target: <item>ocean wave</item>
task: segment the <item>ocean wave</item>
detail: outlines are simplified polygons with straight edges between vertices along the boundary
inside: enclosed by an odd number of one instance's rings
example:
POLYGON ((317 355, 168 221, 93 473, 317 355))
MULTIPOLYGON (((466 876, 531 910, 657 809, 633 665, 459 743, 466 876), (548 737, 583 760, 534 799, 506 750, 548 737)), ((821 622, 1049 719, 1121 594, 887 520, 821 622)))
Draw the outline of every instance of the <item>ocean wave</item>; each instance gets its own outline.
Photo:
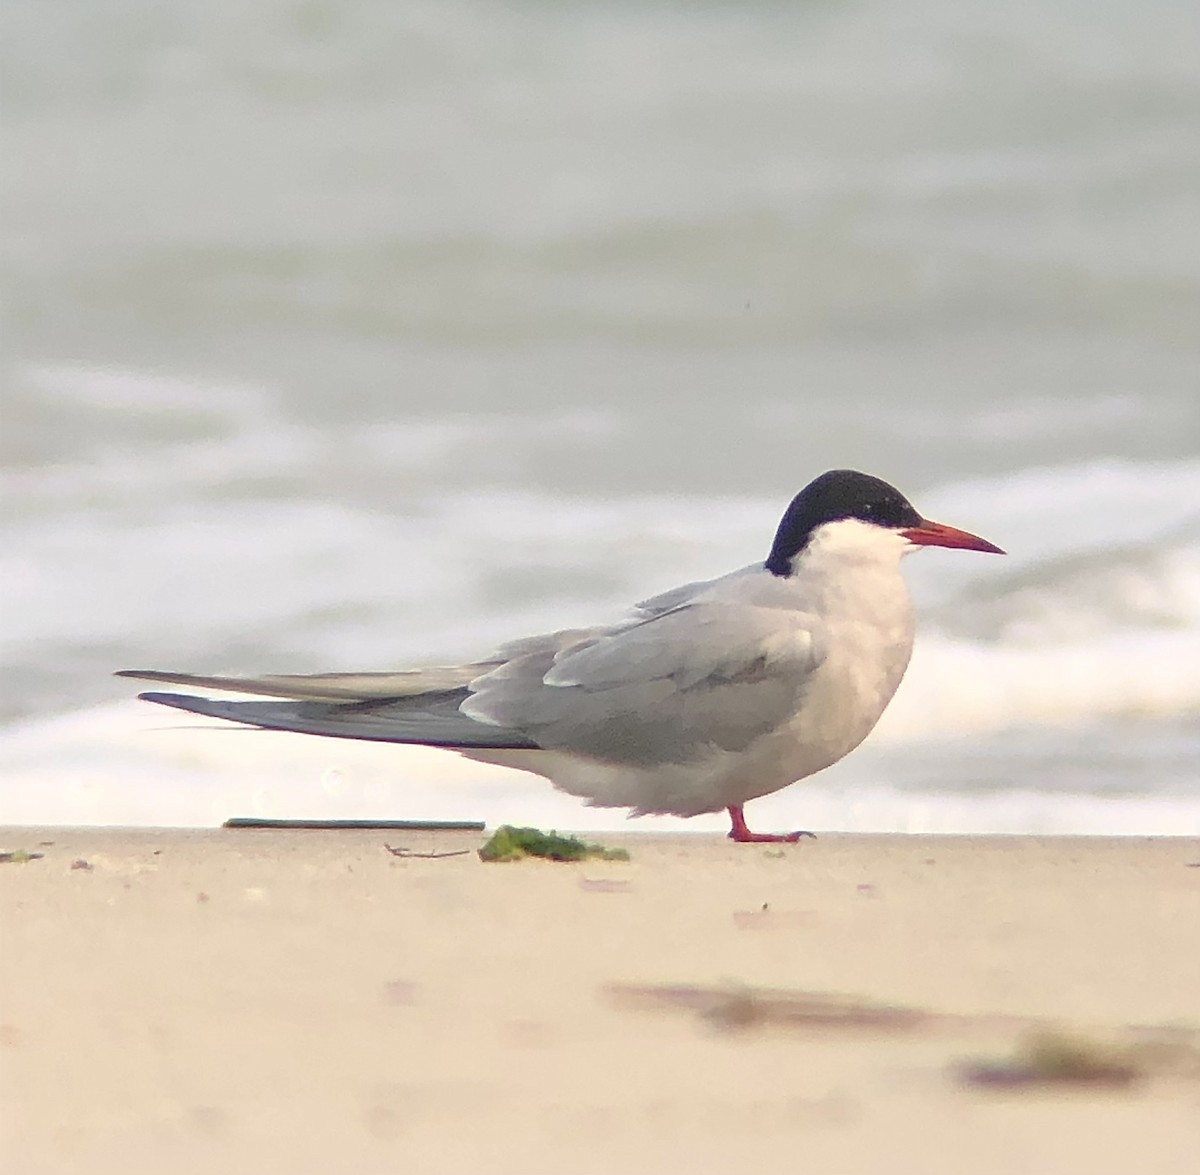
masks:
POLYGON ((1164 547, 1145 543, 1130 546, 1066 554, 1032 563, 1010 575, 981 580, 935 614, 942 630, 991 643, 1023 647, 1082 643, 1126 630, 1177 632, 1200 631, 1200 544, 1164 547))
MULTIPOLYGON (((5 708, 11 718, 111 698, 107 672, 135 662, 248 672, 400 667, 407 663, 477 656, 515 635, 617 618, 634 600, 759 559, 780 505, 760 499, 625 495, 607 499, 478 488, 443 491, 417 483, 395 493, 386 511, 376 498, 284 492, 271 482, 225 500, 133 498, 99 507, 82 489, 75 509, 58 512, 51 527, 35 515, 11 522, 0 563, 11 613, 23 619, 4 634, 0 649, 12 689, 5 708)), ((1192 537, 1200 491, 1198 463, 1093 462, 941 487, 918 496, 921 509, 999 541, 1012 552, 1005 561, 930 551, 906 566, 922 616, 913 667, 883 726, 887 737, 926 738, 938 731, 1200 713, 1200 546, 1192 537)), ((550 433, 576 425, 550 420, 550 433)))
POLYGON ((933 634, 920 637, 907 676, 879 726, 875 737, 899 742, 943 738, 1024 727, 1067 728, 1094 721, 1134 721, 1200 716, 1200 632, 1122 632, 1091 642, 1020 646, 968 643, 933 634))

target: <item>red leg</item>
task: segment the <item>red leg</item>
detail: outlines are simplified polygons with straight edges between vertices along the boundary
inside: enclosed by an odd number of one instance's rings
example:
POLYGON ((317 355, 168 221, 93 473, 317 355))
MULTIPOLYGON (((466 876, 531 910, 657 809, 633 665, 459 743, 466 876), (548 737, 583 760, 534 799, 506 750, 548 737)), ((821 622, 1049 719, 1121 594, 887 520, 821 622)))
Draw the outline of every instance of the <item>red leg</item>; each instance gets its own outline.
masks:
POLYGON ((732 824, 731 831, 726 835, 734 841, 741 843, 796 843, 803 837, 814 837, 813 832, 797 831, 785 834, 755 833, 750 830, 745 821, 743 806, 739 804, 728 807, 732 824))

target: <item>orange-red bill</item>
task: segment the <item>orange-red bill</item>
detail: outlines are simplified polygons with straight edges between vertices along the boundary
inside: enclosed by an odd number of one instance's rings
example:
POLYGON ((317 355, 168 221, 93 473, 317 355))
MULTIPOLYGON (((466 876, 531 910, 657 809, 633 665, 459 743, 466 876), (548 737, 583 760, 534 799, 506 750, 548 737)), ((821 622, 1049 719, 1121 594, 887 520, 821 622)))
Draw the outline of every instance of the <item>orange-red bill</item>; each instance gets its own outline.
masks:
POLYGON ((906 529, 901 533, 913 544, 972 550, 991 553, 1006 554, 1001 548, 978 536, 951 526, 923 519, 918 527, 906 529))

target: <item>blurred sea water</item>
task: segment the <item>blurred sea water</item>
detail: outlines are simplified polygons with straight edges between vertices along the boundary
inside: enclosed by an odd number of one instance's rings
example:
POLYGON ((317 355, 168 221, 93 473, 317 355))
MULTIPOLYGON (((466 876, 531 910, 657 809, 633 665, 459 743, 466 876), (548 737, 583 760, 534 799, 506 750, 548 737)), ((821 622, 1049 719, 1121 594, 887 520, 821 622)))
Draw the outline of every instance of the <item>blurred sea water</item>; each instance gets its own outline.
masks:
MULTIPOLYGON (((73 6, 8 5, 0 13, 2 366, 0 370, 0 822, 212 823, 229 814, 459 816, 596 828, 620 826, 624 814, 589 810, 539 782, 426 751, 213 729, 140 704, 110 670, 132 665, 224 672, 384 669, 477 655, 512 635, 602 619, 659 590, 763 558, 783 505, 826 467, 857 466, 895 481, 927 515, 982 533, 1010 551, 1007 561, 932 551, 907 563, 923 622, 909 678, 868 746, 816 779, 762 802, 757 821, 818 828, 1200 833, 1200 70, 1194 9, 1182 3, 859 4, 274 2, 97 2, 73 6)), ((717 818, 644 826, 717 828, 717 818)))

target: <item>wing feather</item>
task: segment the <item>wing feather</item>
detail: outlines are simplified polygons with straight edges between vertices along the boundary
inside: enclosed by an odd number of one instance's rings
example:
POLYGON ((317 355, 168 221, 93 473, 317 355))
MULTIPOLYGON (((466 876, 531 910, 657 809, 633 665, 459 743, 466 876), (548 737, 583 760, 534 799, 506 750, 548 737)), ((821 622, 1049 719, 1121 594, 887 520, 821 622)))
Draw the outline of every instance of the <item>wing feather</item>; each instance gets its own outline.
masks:
POLYGON ((361 701, 367 699, 409 697, 463 687, 496 661, 462 666, 434 667, 387 673, 331 673, 308 675, 267 675, 247 677, 201 675, 153 670, 121 670, 115 676, 200 688, 293 699, 361 701))
POLYGON ((726 605, 710 601, 687 605, 559 648, 547 644, 475 679, 460 709, 474 718, 523 732, 544 748, 567 751, 634 766, 693 761, 717 748, 736 752, 791 718, 811 674, 824 657, 810 617, 794 612, 785 618, 778 609, 726 605))
POLYGON ((194 713, 269 729, 354 739, 457 748, 494 749, 537 749, 537 744, 520 733, 472 720, 458 709, 466 690, 424 695, 418 699, 337 703, 310 701, 245 702, 154 692, 140 694, 141 699, 194 713))

